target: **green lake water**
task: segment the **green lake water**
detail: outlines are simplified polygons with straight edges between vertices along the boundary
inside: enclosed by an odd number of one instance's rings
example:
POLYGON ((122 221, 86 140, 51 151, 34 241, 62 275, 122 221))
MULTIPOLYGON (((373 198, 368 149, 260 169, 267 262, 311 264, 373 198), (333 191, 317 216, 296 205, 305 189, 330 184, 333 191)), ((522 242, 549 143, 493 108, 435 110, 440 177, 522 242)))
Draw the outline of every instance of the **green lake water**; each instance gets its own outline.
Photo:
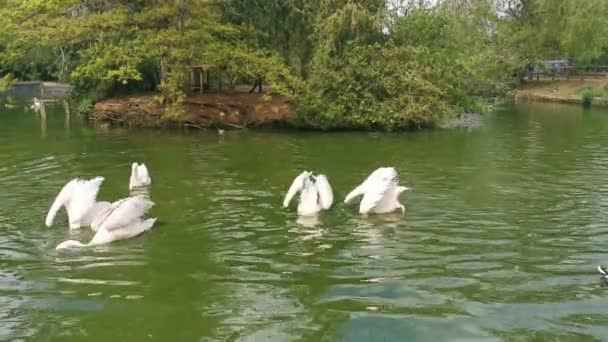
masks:
POLYGON ((5 341, 393 341, 600 340, 608 338, 608 287, 604 287, 594 267, 608 261, 608 111, 547 104, 523 104, 501 108, 483 118, 480 128, 385 134, 352 132, 232 131, 220 136, 214 131, 166 131, 91 128, 74 117, 67 122, 61 109, 49 109, 46 123, 29 110, 0 108, 0 340, 5 341), (53 228, 44 227, 44 215, 61 187, 73 177, 105 176, 99 200, 115 200, 127 196, 130 165, 134 160, 147 163, 154 183, 150 194, 156 204, 151 214, 159 219, 153 230, 141 236, 101 247, 56 251, 54 246, 68 238, 88 242, 93 234, 85 229, 70 233, 63 210, 53 228), (396 166, 403 184, 413 189, 402 196, 407 213, 361 217, 355 207, 342 204, 343 197, 379 166, 396 166), (328 174, 336 197, 335 206, 315 221, 298 219, 293 205, 288 211, 280 205, 291 180, 305 168, 328 174))

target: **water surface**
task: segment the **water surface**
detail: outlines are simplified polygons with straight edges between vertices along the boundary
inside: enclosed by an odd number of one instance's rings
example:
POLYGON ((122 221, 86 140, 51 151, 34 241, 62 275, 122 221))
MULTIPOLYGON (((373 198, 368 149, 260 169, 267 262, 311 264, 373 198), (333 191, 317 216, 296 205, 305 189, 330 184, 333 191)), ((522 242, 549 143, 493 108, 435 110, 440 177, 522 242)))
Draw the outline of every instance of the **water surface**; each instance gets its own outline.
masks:
POLYGON ((0 109, 0 340, 179 341, 480 341, 545 339, 600 340, 608 337, 608 293, 593 268, 608 261, 608 112, 596 110, 583 111, 577 107, 538 104, 509 106, 487 116, 481 127, 471 130, 442 130, 411 133, 321 133, 284 131, 232 131, 220 136, 214 131, 159 131, 92 128, 73 117, 68 122, 60 109, 49 109, 46 122, 24 109, 0 109), (53 228, 44 227, 44 215, 59 190, 71 177, 105 176, 99 199, 114 200, 128 195, 129 163, 140 160, 148 164, 153 179, 152 198, 157 204, 151 213, 160 219, 152 231, 136 238, 101 247, 57 252, 53 247, 68 238, 89 241, 90 231, 69 232, 64 213, 53 228), (397 166, 404 184, 413 189, 405 195, 406 214, 362 217, 341 202, 346 194, 378 166, 397 166), (295 176, 305 168, 328 174, 336 196, 336 205, 316 222, 298 220, 293 209, 281 208, 282 197, 295 176))

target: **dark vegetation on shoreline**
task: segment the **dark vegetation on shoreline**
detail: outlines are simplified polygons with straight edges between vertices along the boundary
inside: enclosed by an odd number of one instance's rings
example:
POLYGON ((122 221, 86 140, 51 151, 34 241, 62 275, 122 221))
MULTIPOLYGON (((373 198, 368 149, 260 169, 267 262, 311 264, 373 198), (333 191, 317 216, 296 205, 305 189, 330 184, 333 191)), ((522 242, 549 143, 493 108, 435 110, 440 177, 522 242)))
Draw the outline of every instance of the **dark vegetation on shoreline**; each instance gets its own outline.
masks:
POLYGON ((541 59, 568 58, 583 63, 605 63, 608 40, 608 4, 602 0, 556 2, 551 0, 457 0, 388 2, 383 0, 257 0, 177 0, 169 1, 147 0, 128 1, 124 0, 0 0, 0 66, 3 77, 0 88, 14 80, 47 79, 71 83, 82 113, 97 109, 93 118, 106 118, 128 124, 130 112, 137 112, 137 122, 146 126, 144 109, 127 107, 121 118, 111 116, 108 105, 127 95, 154 92, 154 96, 142 96, 151 103, 141 106, 152 108, 149 125, 190 122, 196 113, 200 125, 233 124, 254 126, 267 123, 264 118, 277 103, 285 103, 289 110, 288 121, 304 127, 323 129, 345 128, 383 130, 417 129, 436 126, 455 113, 479 113, 484 111, 486 100, 508 96, 518 85, 520 73, 529 62, 541 59), (261 97, 243 102, 238 95, 232 95, 239 115, 227 118, 226 95, 216 95, 223 103, 192 104, 190 66, 202 63, 212 71, 206 91, 213 92, 219 87, 219 70, 228 91, 240 84, 251 84, 263 77, 267 90, 261 97), (263 113, 254 118, 251 112, 263 113))

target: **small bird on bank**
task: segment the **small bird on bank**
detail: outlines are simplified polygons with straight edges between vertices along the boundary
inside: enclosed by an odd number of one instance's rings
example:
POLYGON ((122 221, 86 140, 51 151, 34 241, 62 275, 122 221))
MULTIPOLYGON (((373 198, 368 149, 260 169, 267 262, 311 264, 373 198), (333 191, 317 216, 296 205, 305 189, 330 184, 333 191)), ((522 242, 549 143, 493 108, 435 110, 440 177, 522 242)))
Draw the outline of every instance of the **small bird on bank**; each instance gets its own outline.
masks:
POLYGON ((134 162, 131 168, 131 174, 129 184, 129 190, 132 190, 136 188, 146 187, 151 185, 151 180, 148 169, 145 164, 141 163, 141 164, 134 162))
POLYGON ((396 169, 392 167, 381 167, 376 170, 365 179, 365 181, 358 186, 347 195, 344 201, 347 204, 357 197, 363 195, 358 211, 362 214, 372 213, 381 214, 393 212, 400 208, 402 212, 405 212, 405 207, 399 201, 399 197, 402 192, 409 190, 409 188, 399 185, 399 178, 396 169))
POLYGON ((304 171, 294 179, 283 201, 283 206, 287 208, 293 197, 298 193, 300 193, 299 203, 297 210, 298 214, 302 216, 310 216, 318 214, 320 211, 329 209, 333 203, 333 192, 326 176, 322 174, 314 175, 313 172, 304 171))

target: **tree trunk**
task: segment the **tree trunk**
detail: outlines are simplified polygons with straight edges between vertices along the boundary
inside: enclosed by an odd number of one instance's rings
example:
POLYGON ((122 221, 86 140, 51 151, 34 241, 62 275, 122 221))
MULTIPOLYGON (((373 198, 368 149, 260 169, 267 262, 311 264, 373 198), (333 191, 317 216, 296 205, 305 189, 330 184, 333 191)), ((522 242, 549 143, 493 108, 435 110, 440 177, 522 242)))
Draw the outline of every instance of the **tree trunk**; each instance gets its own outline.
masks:
POLYGON ((183 31, 185 18, 186 14, 186 0, 175 0, 175 3, 177 8, 176 27, 178 31, 183 31))
POLYGON ((161 83, 165 81, 168 76, 168 72, 166 64, 164 60, 164 59, 161 58, 160 65, 160 79, 161 83))

